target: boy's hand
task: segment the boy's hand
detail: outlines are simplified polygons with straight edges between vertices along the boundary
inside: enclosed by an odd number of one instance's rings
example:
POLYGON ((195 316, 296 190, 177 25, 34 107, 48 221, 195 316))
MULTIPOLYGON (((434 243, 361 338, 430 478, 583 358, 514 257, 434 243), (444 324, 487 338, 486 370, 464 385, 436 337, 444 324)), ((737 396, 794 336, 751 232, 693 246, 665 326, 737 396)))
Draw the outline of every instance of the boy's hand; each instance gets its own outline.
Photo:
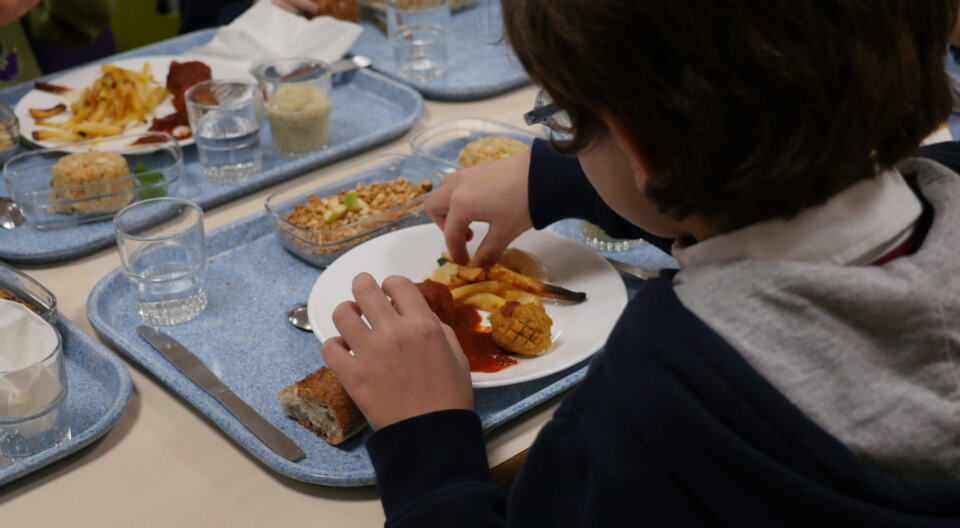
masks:
POLYGON ((515 238, 532 226, 528 204, 527 180, 531 154, 528 150, 503 159, 491 162, 457 172, 446 177, 439 188, 425 203, 425 209, 432 219, 444 232, 447 247, 455 262, 466 265, 469 256, 466 249, 469 233, 469 224, 474 221, 488 222, 489 229, 472 260, 471 265, 483 267, 492 265, 515 238))
POLYGON ((0 0, 0 25, 6 25, 15 22, 24 16, 37 4, 39 0, 0 0))
POLYGON ((451 328, 441 323, 430 309, 414 283, 403 277, 392 276, 383 281, 382 289, 368 273, 361 273, 353 280, 353 292, 356 302, 347 301, 339 305, 333 313, 333 322, 341 335, 325 340, 321 352, 328 366, 333 370, 375 430, 399 421, 430 412, 451 409, 473 409, 473 394, 468 363, 451 328), (364 315, 370 326, 360 319, 364 315))

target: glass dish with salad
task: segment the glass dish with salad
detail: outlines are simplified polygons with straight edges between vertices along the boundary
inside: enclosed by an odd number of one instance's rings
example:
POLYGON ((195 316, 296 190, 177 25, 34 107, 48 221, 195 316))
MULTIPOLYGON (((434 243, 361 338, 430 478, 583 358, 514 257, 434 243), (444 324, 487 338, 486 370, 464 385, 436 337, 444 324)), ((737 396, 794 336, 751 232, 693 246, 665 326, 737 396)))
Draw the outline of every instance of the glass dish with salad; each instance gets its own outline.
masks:
POLYGON ((69 152, 54 148, 26 152, 9 159, 4 166, 4 179, 11 198, 21 206, 28 222, 36 229, 54 229, 111 218, 119 210, 134 201, 166 196, 183 174, 183 158, 181 149, 173 137, 163 132, 146 132, 69 144, 69 152))

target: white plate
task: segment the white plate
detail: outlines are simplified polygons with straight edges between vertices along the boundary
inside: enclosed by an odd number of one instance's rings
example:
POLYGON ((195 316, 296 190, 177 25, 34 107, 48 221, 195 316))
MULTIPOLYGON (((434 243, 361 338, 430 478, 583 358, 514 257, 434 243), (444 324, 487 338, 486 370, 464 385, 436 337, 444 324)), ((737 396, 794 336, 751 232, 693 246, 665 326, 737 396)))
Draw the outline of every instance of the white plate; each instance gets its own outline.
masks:
MULTIPOLYGON (((615 269, 595 252, 572 240, 552 232, 531 230, 516 239, 512 246, 537 254, 547 267, 551 283, 576 291, 587 292, 587 301, 577 304, 562 305, 545 302, 546 311, 553 321, 553 345, 540 356, 529 358, 517 357, 519 363, 495 373, 472 373, 473 386, 477 388, 504 386, 529 381, 552 374, 574 365, 590 356, 602 347, 627 302, 626 288, 615 269)), ((363 243, 344 254, 323 272, 313 286, 308 302, 308 317, 316 335, 321 340, 338 334, 331 320, 332 311, 342 301, 351 299, 351 280, 360 272, 368 272, 380 281, 391 275, 401 275, 420 282, 437 268, 436 260, 445 248, 442 232, 433 224, 398 230, 363 243)), ((475 235, 468 249, 473 252, 486 230, 486 224, 471 225, 475 235)))
MULTIPOLYGON (((242 68, 231 63, 219 59, 204 57, 174 56, 149 56, 106 62, 119 67, 140 72, 144 62, 150 63, 152 74, 160 86, 165 86, 170 63, 175 60, 181 62, 199 60, 210 66, 212 79, 223 79, 238 78, 253 80, 252 76, 242 68)), ((29 108, 49 108, 61 103, 70 105, 65 99, 55 94, 32 89, 17 102, 14 111, 19 121, 22 137, 34 144, 44 148, 65 146, 63 142, 39 141, 32 139, 32 132, 44 128, 36 125, 36 121, 29 113, 29 108)), ((103 74, 99 63, 73 71, 49 81, 50 83, 76 89, 91 87, 94 81, 103 74)), ((171 95, 148 116, 147 122, 134 126, 128 126, 123 133, 146 132, 152 123, 152 117, 161 117, 174 113, 171 95)), ((49 119, 50 122, 62 122, 70 118, 74 113, 68 111, 49 119)), ((194 144, 194 138, 178 141, 181 147, 194 144)), ((65 151, 73 150, 66 146, 65 151)))

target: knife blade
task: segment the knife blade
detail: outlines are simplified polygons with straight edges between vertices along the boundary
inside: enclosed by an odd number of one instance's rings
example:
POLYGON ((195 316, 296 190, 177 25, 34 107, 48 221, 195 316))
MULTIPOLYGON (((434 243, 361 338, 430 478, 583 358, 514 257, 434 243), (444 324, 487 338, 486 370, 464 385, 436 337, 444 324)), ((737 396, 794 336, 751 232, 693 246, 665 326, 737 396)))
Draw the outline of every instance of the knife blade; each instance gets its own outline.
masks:
POLYGON ((137 327, 138 333, 152 346, 163 355, 186 376, 202 389, 215 398, 270 449, 285 459, 295 462, 306 457, 304 452, 288 437, 265 419, 224 384, 200 359, 172 337, 153 327, 142 325, 137 327))
POLYGON ((658 277, 659 273, 641 267, 626 263, 610 258, 605 259, 615 268, 625 273, 644 280, 658 277))

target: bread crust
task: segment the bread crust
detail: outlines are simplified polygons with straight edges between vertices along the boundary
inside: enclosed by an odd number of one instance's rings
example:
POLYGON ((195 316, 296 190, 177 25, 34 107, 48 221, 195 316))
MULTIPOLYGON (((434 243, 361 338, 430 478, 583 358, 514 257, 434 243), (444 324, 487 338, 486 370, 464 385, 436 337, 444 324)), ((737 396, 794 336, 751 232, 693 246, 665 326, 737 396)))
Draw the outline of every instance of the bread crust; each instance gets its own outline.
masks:
POLYGON ((288 414, 302 425, 332 445, 340 444, 362 429, 367 423, 365 418, 342 385, 333 371, 326 367, 321 367, 295 383, 281 390, 277 396, 286 409, 288 414), (324 406, 328 408, 338 426, 338 430, 332 434, 317 427, 297 412, 297 407, 318 409, 324 406))

